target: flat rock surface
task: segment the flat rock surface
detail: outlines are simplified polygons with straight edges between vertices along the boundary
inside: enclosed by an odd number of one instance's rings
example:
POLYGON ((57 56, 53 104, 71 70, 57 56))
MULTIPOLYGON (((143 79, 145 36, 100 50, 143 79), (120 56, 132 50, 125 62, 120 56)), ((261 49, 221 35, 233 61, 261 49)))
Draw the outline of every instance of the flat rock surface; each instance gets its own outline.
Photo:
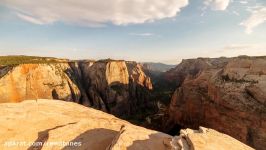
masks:
POLYGON ((109 146, 119 133, 121 127, 123 124, 126 128, 126 136, 122 137, 124 141, 122 145, 119 145, 119 149, 166 149, 166 146, 163 141, 171 139, 171 136, 166 134, 136 126, 103 112, 89 108, 70 102, 46 100, 30 100, 19 103, 6 103, 0 105, 0 150, 11 149, 16 149, 20 150, 25 149, 73 149, 81 149, 104 150, 109 146), (42 146, 44 147, 38 146, 34 147, 29 145, 29 144, 35 141, 35 144, 39 142, 47 144, 42 146), (59 142, 64 142, 68 143, 71 141, 73 145, 75 141, 77 146, 68 146, 59 142))
POLYGON ((0 104, 0 150, 21 150, 25 149, 32 150, 56 150, 60 149, 67 150, 71 150, 75 149, 80 150, 162 150, 182 150, 196 149, 194 150, 217 149, 223 150, 227 149, 242 150, 247 150, 251 148, 232 138, 224 134, 222 134, 214 130, 202 128, 198 131, 189 129, 181 130, 181 135, 173 137, 163 133, 147 129, 133 125, 126 121, 124 121, 106 113, 71 102, 68 102, 56 100, 29 100, 19 103, 6 103, 0 104))

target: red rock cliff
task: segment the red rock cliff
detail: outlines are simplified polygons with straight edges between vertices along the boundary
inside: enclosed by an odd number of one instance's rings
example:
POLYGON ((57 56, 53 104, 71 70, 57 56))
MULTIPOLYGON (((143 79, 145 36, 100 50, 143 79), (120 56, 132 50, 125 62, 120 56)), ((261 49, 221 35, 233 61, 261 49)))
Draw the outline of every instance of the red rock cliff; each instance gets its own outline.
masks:
POLYGON ((10 65, 6 66, 1 66, 0 71, 0 102, 19 102, 28 99, 36 99, 40 98, 47 99, 56 99, 68 101, 73 101, 81 104, 99 109, 119 116, 124 115, 126 116, 146 108, 150 100, 149 95, 152 88, 152 84, 149 77, 145 75, 140 65, 134 62, 130 63, 126 63, 125 61, 107 60, 103 60, 101 61, 87 61, 65 62, 60 62, 44 63, 40 64, 36 63, 28 64, 20 64, 13 66, 10 65))
POLYGON ((170 117, 166 125, 166 129, 170 129, 176 124, 187 127, 196 128, 199 126, 204 126, 215 129, 221 132, 228 134, 241 141, 257 149, 264 149, 266 146, 266 78, 266 58, 262 57, 256 57, 252 58, 248 57, 240 57, 229 59, 224 58, 214 59, 199 59, 184 61, 176 68, 172 70, 171 76, 175 76, 179 81, 180 85, 173 94, 169 110, 170 117), (190 64, 187 68, 186 64, 190 64))

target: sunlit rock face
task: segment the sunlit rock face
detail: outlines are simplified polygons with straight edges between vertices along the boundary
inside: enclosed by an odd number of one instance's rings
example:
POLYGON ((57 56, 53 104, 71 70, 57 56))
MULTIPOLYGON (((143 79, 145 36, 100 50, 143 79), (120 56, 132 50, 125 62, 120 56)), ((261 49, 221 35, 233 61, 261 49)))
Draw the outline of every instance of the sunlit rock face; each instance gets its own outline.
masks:
POLYGON ((84 63, 80 63, 80 68, 82 71, 83 81, 86 88, 85 88, 92 102, 93 107, 98 108, 104 111, 109 111, 113 113, 120 113, 115 111, 120 108, 119 107, 123 108, 123 105, 128 105, 129 97, 128 90, 129 78, 127 69, 124 61, 111 62, 105 61, 96 62, 89 64, 84 63))
POLYGON ((126 62, 129 73, 131 83, 135 83, 133 84, 138 85, 146 88, 150 90, 154 89, 153 88, 153 87, 150 77, 149 77, 144 73, 144 69, 142 65, 138 63, 134 62, 126 62))
POLYGON ((37 149, 47 150, 54 149, 73 150, 71 149, 82 150, 86 149, 99 150, 172 150, 206 150, 221 149, 244 150, 253 150, 251 148, 229 136, 211 129, 201 128, 198 130, 190 130, 192 129, 181 130, 181 135, 172 136, 159 132, 147 129, 133 125, 126 121, 117 118, 109 114, 71 102, 44 100, 28 100, 18 103, 4 103, 0 104, 0 134, 2 135, 0 138, 0 149, 8 149, 19 150, 26 149, 30 150, 37 149), (21 142, 22 144, 17 144, 13 142, 21 142))
POLYGON ((189 60, 190 67, 182 66, 188 63, 186 60, 176 68, 175 73, 177 73, 176 78, 183 79, 178 81, 180 85, 173 94, 169 110, 169 114, 170 116, 165 126, 166 129, 171 129, 174 125, 179 124, 177 125, 193 128, 197 128, 200 126, 204 126, 215 129, 219 131, 227 134, 257 149, 264 149, 266 146, 266 107, 265 103, 266 99, 265 91, 266 87, 266 57, 239 57, 228 59, 224 58, 212 59, 201 59, 189 60), (184 68, 179 72, 180 68, 184 68))
POLYGON ((128 63, 124 61, 108 60, 102 60, 100 61, 86 61, 64 62, 58 62, 37 64, 22 64, 5 66, 1 66, 0 71, 0 102, 19 102, 28 99, 35 99, 39 98, 50 99, 57 99, 79 103, 83 105, 92 107, 120 116, 126 116, 146 108, 150 101, 150 90, 152 90, 152 84, 150 79, 142 70, 142 66, 134 62, 128 63))
POLYGON ((5 70, 5 68, 1 69, 0 88, 0 92, 1 102, 19 102, 28 99, 44 98, 49 99, 62 99, 62 100, 79 102, 81 95, 80 91, 77 85, 74 81, 69 74, 72 70, 67 63, 59 63, 57 64, 24 64, 13 66, 7 66, 6 68, 9 68, 9 70, 5 70))
POLYGON ((152 84, 149 77, 145 75, 138 63, 127 63, 124 61, 97 61, 99 62, 90 63, 90 65, 84 63, 80 63, 80 67, 84 81, 85 86, 89 97, 92 101, 93 106, 100 109, 104 111, 110 112, 117 115, 121 114, 128 115, 135 112, 139 108, 148 106, 145 104, 149 103, 149 91, 152 90, 152 84))

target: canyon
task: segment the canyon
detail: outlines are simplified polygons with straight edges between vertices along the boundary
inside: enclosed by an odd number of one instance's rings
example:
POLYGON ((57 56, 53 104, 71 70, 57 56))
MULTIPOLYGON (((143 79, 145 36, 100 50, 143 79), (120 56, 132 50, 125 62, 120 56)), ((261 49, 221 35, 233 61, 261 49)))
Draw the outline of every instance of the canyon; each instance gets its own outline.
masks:
MULTIPOLYGON (((221 144, 216 146, 229 145, 233 143, 238 140, 258 150, 263 150, 266 145, 266 57, 256 57, 241 56, 232 58, 206 58, 188 59, 184 60, 177 66, 165 72, 152 69, 148 64, 142 64, 130 61, 118 60, 101 60, 97 61, 89 60, 80 60, 74 61, 50 58, 26 58, 26 60, 18 61, 14 59, 16 63, 10 63, 10 58, 6 59, 2 65, 0 57, 0 102, 2 107, 21 105, 26 108, 26 104, 33 105, 37 105, 33 101, 27 102, 27 100, 42 99, 51 99, 41 103, 51 103, 47 108, 60 103, 60 100, 77 103, 87 107, 86 109, 94 108, 108 113, 129 121, 132 123, 167 133, 156 132, 155 141, 159 138, 170 138, 172 142, 176 139, 178 139, 177 143, 186 143, 182 146, 191 145, 193 137, 202 142, 199 142, 201 149, 208 149, 204 143, 208 143, 213 138, 221 139, 221 144), (226 140, 234 142, 226 142, 222 144, 224 137, 222 133, 226 133, 226 140), (190 144, 181 137, 190 138, 190 144), (198 130, 201 125, 209 129, 201 128, 198 130), (180 129, 191 128, 186 130, 180 129), (15 104, 8 104, 11 102, 15 104), (182 135, 178 136, 180 132, 182 135)), ((145 137, 154 138, 146 135, 156 131, 138 128, 130 129, 129 138, 134 135, 133 131, 137 130, 141 132, 145 130, 145 137)), ((62 107, 49 110, 50 113, 60 111, 64 112, 63 107, 69 107, 62 101, 62 107)), ((116 133, 120 133, 121 123, 115 126, 116 133)), ((240 146, 242 144, 235 144, 237 146, 228 148, 245 149, 240 146)), ((107 147, 111 140, 102 146, 107 147)), ((95 122, 101 122, 99 117, 95 122)), ((76 134, 82 132, 78 130, 76 134)), ((159 150, 161 145, 157 145, 159 150)), ((42 129, 48 129, 47 126, 42 129)), ((120 146, 125 143, 119 143, 120 146)))

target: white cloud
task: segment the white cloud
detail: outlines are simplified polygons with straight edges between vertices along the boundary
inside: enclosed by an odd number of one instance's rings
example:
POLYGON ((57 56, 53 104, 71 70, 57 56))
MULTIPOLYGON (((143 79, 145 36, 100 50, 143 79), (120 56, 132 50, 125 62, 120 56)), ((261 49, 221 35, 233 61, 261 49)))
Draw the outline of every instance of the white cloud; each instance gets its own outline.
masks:
POLYGON ((19 18, 32 23, 39 24, 48 24, 53 23, 59 21, 67 23, 84 25, 87 26, 101 26, 107 23, 112 23, 116 25, 138 24, 148 22, 165 18, 170 18, 176 16, 177 13, 181 11, 181 7, 182 8, 188 5, 188 0, 63 0, 20 0, 1 0, 0 3, 1 4, 10 8, 15 11, 19 18))
POLYGON ((153 36, 156 34, 150 33, 131 33, 128 35, 139 36, 146 37, 153 36))
POLYGON ((260 45, 252 44, 230 44, 232 45, 228 45, 224 47, 224 50, 231 50, 229 51, 236 50, 252 50, 260 48, 260 45))
POLYGON ((261 24, 263 24, 266 20, 266 7, 262 7, 264 8, 260 8, 252 11, 251 16, 247 19, 240 23, 240 25, 244 26, 246 28, 245 31, 247 34, 251 34, 253 31, 253 29, 261 24))
POLYGON ((233 11, 231 12, 237 16, 241 15, 238 13, 240 12, 235 11, 233 11))
POLYGON ((204 4, 208 7, 209 7, 213 10, 227 10, 225 9, 229 6, 230 0, 204 0, 204 4))
POLYGON ((248 1, 243 0, 238 2, 241 4, 248 4, 248 1))
POLYGON ((17 13, 17 16, 22 19, 32 23, 41 25, 45 23, 41 21, 30 16, 28 16, 23 14, 17 13))

